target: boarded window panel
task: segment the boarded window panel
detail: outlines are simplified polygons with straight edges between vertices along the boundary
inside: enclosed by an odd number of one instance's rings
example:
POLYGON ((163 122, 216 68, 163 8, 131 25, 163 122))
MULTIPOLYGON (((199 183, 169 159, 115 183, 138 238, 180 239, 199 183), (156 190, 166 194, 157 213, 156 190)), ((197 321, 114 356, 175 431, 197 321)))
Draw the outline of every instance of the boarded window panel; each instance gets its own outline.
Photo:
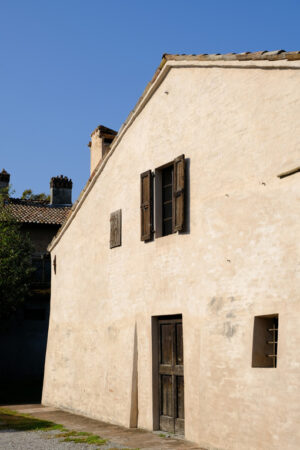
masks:
POLYGON ((151 240, 152 236, 153 228, 153 175, 150 170, 141 174, 141 235, 141 240, 146 241, 151 240))
POLYGON ((185 183, 185 158, 183 154, 174 160, 174 166, 173 189, 173 194, 174 198, 173 205, 173 232, 179 231, 183 230, 184 222, 184 205, 185 183))
POLYGON ((121 210, 118 210, 110 214, 110 248, 115 248, 113 247, 121 246, 121 210))

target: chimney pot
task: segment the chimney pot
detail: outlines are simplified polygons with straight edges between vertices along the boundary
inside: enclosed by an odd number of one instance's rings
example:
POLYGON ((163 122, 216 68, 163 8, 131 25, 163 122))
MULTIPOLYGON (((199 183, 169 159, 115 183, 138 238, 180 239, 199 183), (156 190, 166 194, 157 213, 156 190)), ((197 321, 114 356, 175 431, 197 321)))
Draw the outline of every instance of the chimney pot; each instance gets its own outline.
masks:
POLYGON ((3 169, 0 173, 0 189, 7 188, 9 186, 10 178, 10 174, 3 169))
POLYGON ((65 176, 61 175, 60 176, 52 177, 50 181, 50 205, 72 205, 72 184, 73 186, 72 180, 65 176))
POLYGON ((111 144, 117 133, 116 131, 109 128, 102 126, 104 125, 100 125, 91 133, 91 140, 88 145, 90 149, 91 158, 90 169, 90 175, 93 174, 99 162, 105 157, 109 150, 111 144))

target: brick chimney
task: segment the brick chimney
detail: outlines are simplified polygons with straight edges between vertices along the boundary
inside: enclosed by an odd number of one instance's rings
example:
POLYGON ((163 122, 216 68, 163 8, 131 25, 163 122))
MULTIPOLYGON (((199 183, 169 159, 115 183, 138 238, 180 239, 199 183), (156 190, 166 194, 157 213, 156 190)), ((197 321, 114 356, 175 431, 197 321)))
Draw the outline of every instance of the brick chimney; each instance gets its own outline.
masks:
POLYGON ((67 178, 66 176, 61 175, 56 177, 52 177, 50 181, 50 205, 56 205, 54 206, 62 205, 60 206, 67 205, 72 205, 72 180, 67 178))
POLYGON ((1 173, 0 171, 0 189, 7 188, 9 185, 10 178, 10 174, 5 171, 5 169, 3 169, 1 173))
POLYGON ((90 175, 92 175, 98 163, 105 157, 109 150, 111 144, 117 133, 116 131, 109 128, 102 126, 104 125, 100 125, 91 133, 91 140, 88 145, 90 148, 90 175))

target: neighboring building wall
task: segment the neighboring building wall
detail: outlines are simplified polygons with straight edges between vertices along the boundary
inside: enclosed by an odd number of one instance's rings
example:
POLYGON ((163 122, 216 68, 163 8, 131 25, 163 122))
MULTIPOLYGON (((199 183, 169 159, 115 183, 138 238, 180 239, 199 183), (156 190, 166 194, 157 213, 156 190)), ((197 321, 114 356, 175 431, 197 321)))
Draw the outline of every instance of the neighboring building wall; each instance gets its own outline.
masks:
POLYGON ((25 304, 19 307, 15 316, 10 320, 1 325, 0 334, 0 352, 1 356, 0 365, 0 401, 5 404, 10 403, 29 402, 38 401, 41 397, 46 349, 49 314, 49 294, 47 295, 35 295, 31 298, 27 300, 25 304))
POLYGON ((296 450, 300 445, 299 426, 300 359, 299 346, 300 335, 299 262, 299 173, 280 180, 278 174, 299 164, 299 119, 300 112, 299 63, 280 62, 217 62, 211 67, 204 63, 189 67, 172 69, 123 137, 74 219, 52 252, 57 261, 57 273, 52 275, 52 298, 43 397, 43 403, 68 409, 99 419, 128 426, 135 404, 132 388, 135 377, 134 360, 138 358, 138 427, 153 429, 151 316, 182 313, 183 320, 186 438, 208 448, 243 450, 274 449, 296 450), (186 232, 162 237, 146 244, 140 241, 140 173, 168 163, 183 152, 188 160, 188 223, 186 232), (251 368, 254 315, 279 313, 278 367, 274 369, 251 368), (110 213, 122 208, 122 246, 109 249, 110 213), (135 326, 137 347, 134 354, 135 326))
POLYGON ((50 264, 50 259, 42 261, 42 255, 46 254, 48 245, 60 227, 56 225, 34 224, 22 224, 22 232, 28 234, 33 244, 35 257, 34 264, 40 263, 34 276, 34 281, 29 298, 19 307, 15 316, 1 324, 0 337, 0 402, 38 401, 41 397, 43 379, 49 316, 50 287, 49 268, 45 266, 50 264))
POLYGON ((34 248, 34 253, 44 254, 47 253, 47 248, 49 244, 57 232, 61 225, 34 224, 22 224, 22 231, 28 234, 30 238, 34 248))

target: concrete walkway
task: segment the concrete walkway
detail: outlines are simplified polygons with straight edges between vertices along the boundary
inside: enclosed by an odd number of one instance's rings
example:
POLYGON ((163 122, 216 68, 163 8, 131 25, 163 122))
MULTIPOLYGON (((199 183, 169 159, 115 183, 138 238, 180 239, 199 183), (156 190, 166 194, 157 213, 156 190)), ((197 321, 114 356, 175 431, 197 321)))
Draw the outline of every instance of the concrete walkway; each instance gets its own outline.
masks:
POLYGON ((52 421, 58 424, 61 424, 69 430, 82 431, 93 433, 120 445, 125 448, 150 450, 159 449, 174 449, 178 450, 191 449, 201 449, 196 445, 184 440, 171 437, 162 437, 156 432, 151 432, 139 429, 130 429, 106 423, 64 411, 56 408, 43 406, 36 404, 28 404, 26 405, 10 405, 8 406, 0 405, 6 408, 25 414, 29 414, 39 419, 52 421))

